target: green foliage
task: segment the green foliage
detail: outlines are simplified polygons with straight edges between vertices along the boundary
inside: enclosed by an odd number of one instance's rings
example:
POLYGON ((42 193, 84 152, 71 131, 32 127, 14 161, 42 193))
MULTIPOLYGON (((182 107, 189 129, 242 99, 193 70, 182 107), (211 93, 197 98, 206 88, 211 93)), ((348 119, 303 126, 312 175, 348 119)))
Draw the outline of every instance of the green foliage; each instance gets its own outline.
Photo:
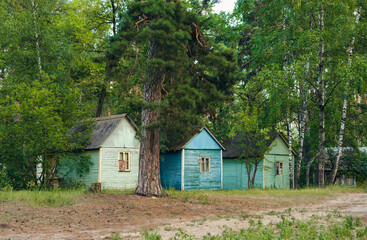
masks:
MULTIPOLYGON (((280 216, 281 220, 275 224, 271 223, 265 226, 259 219, 257 223, 251 219, 249 221, 250 225, 248 229, 242 229, 238 232, 231 229, 225 229, 221 235, 213 235, 209 233, 203 236, 203 240, 211 240, 232 239, 236 240, 245 239, 331 239, 365 239, 367 236, 366 228, 359 224, 358 217, 354 220, 352 216, 348 216, 344 218, 336 220, 326 224, 321 222, 319 218, 314 218, 308 221, 302 220, 296 220, 293 218, 290 219, 280 216)), ((193 236, 189 235, 182 230, 171 239, 193 239, 193 236)), ((160 239, 160 236, 155 233, 153 235, 145 234, 143 239, 160 239)))
MULTIPOLYGON (((337 176, 337 177, 341 177, 343 176, 348 178, 349 177, 354 178, 356 181, 361 182, 365 181, 367 179, 367 175, 366 171, 367 167, 367 153, 359 151, 358 148, 351 148, 349 149, 344 149, 342 155, 340 166, 337 176)), ((330 160, 332 164, 335 159, 335 153, 331 151, 330 156, 330 160)))
MULTIPOLYGON (((156 109, 158 103, 144 103, 128 100, 141 96, 144 81, 151 75, 162 76, 161 87, 162 100, 159 104, 160 106, 159 125, 162 130, 161 138, 162 150, 170 150, 189 137, 193 126, 200 126, 204 125, 203 114, 207 115, 211 119, 215 118, 217 110, 223 101, 229 100, 229 96, 232 92, 232 87, 238 78, 238 73, 235 54, 233 50, 215 42, 214 38, 207 35, 215 27, 209 15, 197 14, 201 6, 198 2, 174 1, 137 1, 127 4, 127 10, 121 13, 118 33, 111 41, 111 53, 123 63, 127 70, 128 79, 124 82, 118 83, 125 85, 120 87, 127 94, 122 94, 124 100, 119 102, 131 104, 128 108, 122 106, 123 108, 132 110, 136 113, 139 108, 136 104, 149 108, 156 109), (148 61, 143 60, 141 56, 147 56, 150 46, 154 45, 157 52, 156 56, 148 61), (131 92, 131 88, 135 89, 135 96, 131 92), (137 51, 130 52, 131 48, 137 51)), ((211 6, 208 2, 204 7, 211 6)), ((218 15, 215 19, 221 19, 218 15)))

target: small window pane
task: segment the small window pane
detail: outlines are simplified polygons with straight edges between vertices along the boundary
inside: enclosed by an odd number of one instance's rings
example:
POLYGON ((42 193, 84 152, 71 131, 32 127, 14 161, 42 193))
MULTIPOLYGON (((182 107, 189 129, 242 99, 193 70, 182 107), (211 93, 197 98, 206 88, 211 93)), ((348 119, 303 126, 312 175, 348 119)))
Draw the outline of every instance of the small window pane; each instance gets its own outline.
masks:
POLYGON ((210 172, 210 158, 206 157, 200 157, 200 172, 210 172))
POLYGON ((120 152, 119 155, 119 161, 118 159, 119 165, 119 169, 117 170, 122 171, 130 171, 130 153, 128 152, 120 152))

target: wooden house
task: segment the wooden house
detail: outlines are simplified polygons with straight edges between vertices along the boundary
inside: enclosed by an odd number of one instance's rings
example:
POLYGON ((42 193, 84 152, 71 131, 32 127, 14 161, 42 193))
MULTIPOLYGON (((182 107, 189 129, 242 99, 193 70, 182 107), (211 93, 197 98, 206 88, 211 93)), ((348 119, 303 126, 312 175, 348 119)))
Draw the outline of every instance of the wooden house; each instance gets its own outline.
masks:
MULTIPOLYGON (((269 133, 269 138, 265 144, 268 149, 264 156, 258 156, 255 150, 252 157, 261 157, 262 161, 258 164, 257 171, 255 175, 255 187, 262 188, 290 188, 289 173, 289 152, 287 139, 283 133, 279 132, 269 133)), ((255 148, 256 144, 250 141, 244 143, 244 138, 240 135, 235 136, 235 137, 227 139, 223 144, 226 149, 223 153, 223 189, 248 189, 248 175, 244 159, 240 159, 243 154, 243 150, 239 146, 243 144, 254 146, 255 148)), ((296 154, 293 149, 293 164, 296 154)), ((252 169, 251 176, 254 174, 252 169)))
MULTIPOLYGON (((350 147, 342 147, 342 156, 339 163, 337 175, 334 185, 353 187, 362 186, 367 188, 367 179, 363 182, 357 182, 356 178, 353 177, 355 169, 358 168, 363 171, 365 171, 364 165, 360 163, 360 159, 358 159, 359 155, 355 155, 356 152, 354 148, 350 147)), ((324 176, 325 182, 328 182, 331 174, 332 170, 333 163, 330 158, 327 158, 325 166, 325 172, 324 176)), ((326 148, 327 152, 332 155, 336 155, 338 148, 337 147, 333 148, 326 148)), ((358 147, 358 152, 363 154, 367 154, 367 147, 358 147)), ((316 174, 315 172, 313 178, 315 179, 317 178, 316 174)))
POLYGON ((213 190, 222 189, 223 185, 222 158, 222 152, 224 148, 218 140, 214 136, 207 127, 197 128, 197 129, 190 139, 186 140, 172 151, 162 154, 161 153, 160 168, 161 180, 163 188, 173 188, 183 190, 193 190, 200 189, 213 190))
POLYGON ((100 117, 95 119, 95 122, 87 145, 82 152, 75 154, 89 155, 92 162, 93 163, 88 172, 85 173, 80 177, 75 171, 70 174, 70 177, 75 180, 83 183, 88 186, 95 183, 100 183, 102 189, 132 189, 137 186, 138 178, 139 154, 140 142, 136 137, 136 135, 138 128, 127 114, 121 114, 105 117, 100 117))

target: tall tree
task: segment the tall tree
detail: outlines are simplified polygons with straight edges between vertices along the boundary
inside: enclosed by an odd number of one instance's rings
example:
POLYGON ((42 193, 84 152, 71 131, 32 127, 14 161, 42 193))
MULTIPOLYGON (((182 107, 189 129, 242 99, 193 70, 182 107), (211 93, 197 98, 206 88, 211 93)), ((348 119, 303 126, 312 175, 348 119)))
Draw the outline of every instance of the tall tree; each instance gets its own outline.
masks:
MULTIPOLYGON (((139 162, 139 179, 135 194, 150 196, 160 196, 162 192, 159 171, 159 160, 161 128, 168 129, 166 124, 180 122, 180 118, 186 115, 171 111, 179 109, 177 105, 172 109, 168 109, 164 106, 173 106, 175 96, 182 100, 197 109, 191 112, 197 114, 207 112, 211 103, 222 99, 223 93, 229 93, 235 79, 235 74, 231 73, 231 69, 236 69, 235 57, 232 50, 221 49, 205 36, 204 22, 209 17, 203 14, 202 5, 198 8, 194 5, 190 8, 187 2, 183 1, 135 1, 128 5, 127 11, 123 14, 118 35, 114 41, 115 46, 128 46, 136 49, 137 55, 145 54, 146 62, 139 62, 140 66, 134 66, 144 79, 142 93, 143 100, 142 107, 142 119, 141 142, 139 162), (200 94, 202 102, 195 98, 195 92, 200 94), (162 106, 162 94, 166 105, 162 106)), ((124 52, 116 48, 116 53, 119 57, 124 52)), ((197 117, 190 117, 190 122, 197 122, 197 117)), ((208 5, 208 1, 204 1, 203 5, 208 5)), ((188 131, 190 126, 185 126, 188 131)))

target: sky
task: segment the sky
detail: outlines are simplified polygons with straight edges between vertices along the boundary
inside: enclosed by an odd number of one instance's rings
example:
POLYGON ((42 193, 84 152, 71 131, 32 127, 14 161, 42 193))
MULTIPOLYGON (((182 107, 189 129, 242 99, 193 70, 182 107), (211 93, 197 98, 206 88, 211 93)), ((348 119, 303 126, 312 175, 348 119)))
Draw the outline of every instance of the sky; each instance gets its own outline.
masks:
POLYGON ((233 8, 234 8, 235 2, 237 0, 220 0, 220 3, 215 4, 214 8, 214 12, 217 13, 221 12, 219 11, 232 12, 233 8))

